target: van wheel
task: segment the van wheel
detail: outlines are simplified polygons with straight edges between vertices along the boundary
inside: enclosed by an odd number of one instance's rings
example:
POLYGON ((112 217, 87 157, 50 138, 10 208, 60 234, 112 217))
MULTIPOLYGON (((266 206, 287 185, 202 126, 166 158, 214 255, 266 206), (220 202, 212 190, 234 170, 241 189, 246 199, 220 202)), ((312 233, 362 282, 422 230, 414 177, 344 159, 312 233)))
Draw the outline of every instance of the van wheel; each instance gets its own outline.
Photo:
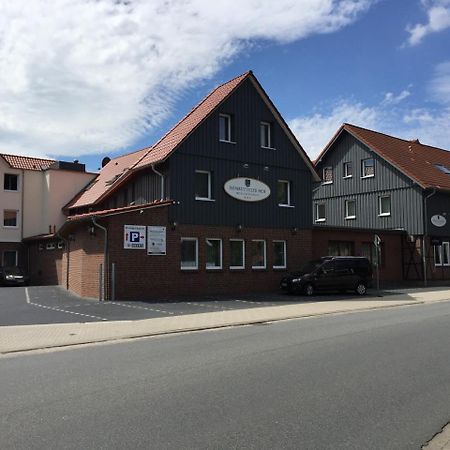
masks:
POLYGON ((303 290, 305 295, 309 297, 314 295, 314 288, 312 284, 309 283, 305 285, 303 290))
POLYGON ((358 282, 357 287, 356 285, 355 291, 357 294, 361 296, 366 294, 367 292, 367 288, 364 282, 358 282))

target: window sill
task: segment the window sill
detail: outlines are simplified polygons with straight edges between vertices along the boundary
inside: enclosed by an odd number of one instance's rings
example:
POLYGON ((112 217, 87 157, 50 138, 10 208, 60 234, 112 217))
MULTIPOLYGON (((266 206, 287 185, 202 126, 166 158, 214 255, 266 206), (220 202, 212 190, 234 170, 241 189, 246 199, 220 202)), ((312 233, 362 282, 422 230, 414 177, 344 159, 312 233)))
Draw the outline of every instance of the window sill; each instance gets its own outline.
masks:
POLYGON ((328 185, 333 184, 333 181, 329 181, 325 182, 322 182, 322 185, 328 185))
POLYGON ((18 190, 8 189, 4 189, 4 192, 11 193, 18 193, 21 192, 17 189, 18 190))
POLYGON ((244 271, 245 269, 245 267, 243 266, 230 266, 229 269, 233 271, 244 271))
POLYGON ((375 175, 365 175, 367 176, 362 176, 360 177, 361 179, 374 178, 375 175))
POLYGON ((343 179, 349 179, 353 178, 353 175, 349 175, 347 176, 343 176, 343 179))
POLYGON ((272 150, 276 150, 277 149, 273 147, 261 146, 262 149, 272 150))
POLYGON ((223 140, 219 139, 219 142, 229 144, 236 144, 236 142, 234 141, 223 140))
POLYGON ((210 198, 195 197, 195 200, 198 201, 214 202, 217 200, 210 198))
POLYGON ((263 270, 267 270, 268 269, 264 266, 265 267, 256 267, 252 266, 252 270, 256 270, 259 271, 263 270))
POLYGON ((349 216, 344 218, 346 219, 344 220, 355 220, 356 218, 356 216, 349 216))
POLYGON ((17 229, 20 228, 16 225, 17 226, 11 226, 3 225, 3 228, 10 229, 17 229))
POLYGON ((391 213, 383 213, 378 215, 380 216, 378 217, 390 217, 391 215, 391 213))
POLYGON ((198 267, 181 267, 180 270, 182 271, 186 271, 190 272, 194 271, 198 271, 198 267))
POLYGON ((316 219, 315 222, 318 223, 322 223, 326 221, 326 219, 325 218, 321 219, 323 218, 319 219, 316 219))
POLYGON ((281 271, 282 270, 286 270, 287 268, 287 266, 273 266, 273 270, 277 270, 281 271))
POLYGON ((295 208, 295 206, 294 205, 284 204, 278 204, 279 207, 288 208, 295 208))

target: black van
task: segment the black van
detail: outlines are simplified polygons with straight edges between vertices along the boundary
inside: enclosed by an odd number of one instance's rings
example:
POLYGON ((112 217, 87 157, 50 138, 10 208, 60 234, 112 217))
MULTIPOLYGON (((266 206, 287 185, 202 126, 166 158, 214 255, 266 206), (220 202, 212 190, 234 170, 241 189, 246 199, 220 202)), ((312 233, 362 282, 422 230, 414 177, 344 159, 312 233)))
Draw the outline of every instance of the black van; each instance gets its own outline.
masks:
POLYGON ((338 256, 334 257, 328 256, 308 263, 303 266, 300 271, 292 273, 282 279, 280 285, 281 289, 290 293, 301 293, 310 296, 319 291, 331 291, 344 292, 348 290, 353 290, 359 295, 365 295, 368 287, 372 285, 372 267, 370 262, 367 258, 361 257, 342 257, 338 256))

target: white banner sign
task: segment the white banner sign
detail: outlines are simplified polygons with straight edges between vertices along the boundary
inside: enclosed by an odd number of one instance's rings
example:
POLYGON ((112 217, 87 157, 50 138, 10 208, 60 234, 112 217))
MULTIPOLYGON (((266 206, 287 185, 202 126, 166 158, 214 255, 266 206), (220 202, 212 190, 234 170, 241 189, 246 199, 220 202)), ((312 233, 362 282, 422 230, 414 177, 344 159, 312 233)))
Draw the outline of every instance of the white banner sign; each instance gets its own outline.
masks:
POLYGON ((124 249, 146 249, 146 226, 136 225, 124 225, 124 249))
POLYGON ((238 200, 249 202, 255 202, 263 200, 270 196, 271 191, 268 185, 258 180, 250 178, 239 177, 231 179, 225 182, 224 187, 225 192, 232 197, 238 200))
POLYGON ((147 232, 148 240, 147 251, 148 255, 166 255, 166 227, 158 226, 148 226, 148 234, 147 232))

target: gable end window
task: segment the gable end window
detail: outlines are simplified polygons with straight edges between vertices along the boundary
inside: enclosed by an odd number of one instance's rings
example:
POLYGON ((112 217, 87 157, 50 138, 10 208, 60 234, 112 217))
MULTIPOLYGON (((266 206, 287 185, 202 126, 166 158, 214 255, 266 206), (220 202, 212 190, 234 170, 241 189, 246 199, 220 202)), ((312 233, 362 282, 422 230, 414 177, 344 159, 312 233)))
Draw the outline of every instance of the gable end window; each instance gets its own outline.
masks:
POLYGON ((207 171, 199 170, 195 170, 195 200, 212 200, 212 176, 211 172, 207 171))
POLYGON ((379 216, 385 217, 391 215, 391 200, 390 196, 380 196, 379 199, 379 216))
POLYGON ((352 162, 344 162, 343 166, 343 170, 344 174, 343 178, 352 178, 353 176, 353 169, 352 162))
POLYGON ((356 217, 356 201, 354 200, 346 200, 345 203, 345 219, 355 219, 356 217))
POLYGON ((330 167, 324 167, 323 170, 323 184, 329 184, 333 183, 333 169, 330 165, 330 167))
POLYGON ((4 176, 4 190, 9 191, 18 191, 18 175, 5 173, 4 176))
POLYGON ((317 203, 315 209, 315 218, 316 216, 315 222, 325 222, 326 220, 325 203, 317 203))
POLYGON ((232 119, 231 115, 227 114, 220 114, 219 117, 219 140, 223 142, 232 142, 232 119))
POLYGON ((375 175, 375 161, 373 158, 370 158, 362 160, 361 165, 361 178, 365 178, 374 177, 375 175))
POLYGON ((290 181, 286 180, 278 180, 277 185, 277 195, 278 205, 281 206, 292 206, 291 203, 291 185, 290 181))
POLYGON ((272 124, 268 122, 261 122, 260 125, 260 133, 261 147, 266 148, 273 148, 272 143, 272 124))

